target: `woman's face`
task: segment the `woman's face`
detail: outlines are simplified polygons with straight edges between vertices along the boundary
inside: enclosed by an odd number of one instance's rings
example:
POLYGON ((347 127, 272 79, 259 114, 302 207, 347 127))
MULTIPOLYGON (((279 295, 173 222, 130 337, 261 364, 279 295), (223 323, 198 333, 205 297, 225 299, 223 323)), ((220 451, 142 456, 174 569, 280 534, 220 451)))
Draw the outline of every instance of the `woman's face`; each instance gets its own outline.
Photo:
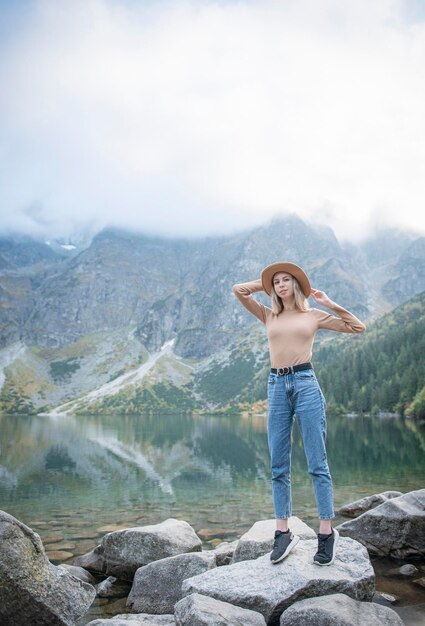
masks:
POLYGON ((279 297, 287 299, 294 295, 293 288, 293 284, 292 275, 285 272, 279 272, 274 275, 272 281, 274 288, 276 292, 279 297))

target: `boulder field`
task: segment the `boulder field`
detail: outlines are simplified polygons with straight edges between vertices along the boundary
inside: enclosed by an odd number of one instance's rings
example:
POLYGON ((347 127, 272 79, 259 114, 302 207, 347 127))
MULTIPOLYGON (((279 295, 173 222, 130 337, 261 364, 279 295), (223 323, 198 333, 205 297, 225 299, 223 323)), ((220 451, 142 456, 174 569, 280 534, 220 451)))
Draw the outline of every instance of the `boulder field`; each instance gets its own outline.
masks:
POLYGON ((274 520, 260 520, 236 542, 222 544, 211 550, 203 550, 201 539, 186 521, 169 519, 157 524, 108 532, 92 551, 75 559, 73 566, 54 566, 48 559, 39 536, 27 526, 7 513, 0 511, 0 624, 6 626, 77 626, 88 612, 95 598, 126 598, 126 612, 111 618, 93 619, 88 626, 193 626, 284 625, 345 626, 357 624, 399 626, 404 623, 393 610, 371 601, 375 591, 375 577, 368 553, 396 557, 423 558, 425 542, 425 489, 403 494, 387 492, 347 505, 349 514, 358 516, 338 526, 340 538, 334 563, 326 568, 312 563, 317 544, 315 531, 296 517, 290 517, 289 526, 301 539, 286 559, 275 565, 270 562, 269 553, 273 545, 274 520))

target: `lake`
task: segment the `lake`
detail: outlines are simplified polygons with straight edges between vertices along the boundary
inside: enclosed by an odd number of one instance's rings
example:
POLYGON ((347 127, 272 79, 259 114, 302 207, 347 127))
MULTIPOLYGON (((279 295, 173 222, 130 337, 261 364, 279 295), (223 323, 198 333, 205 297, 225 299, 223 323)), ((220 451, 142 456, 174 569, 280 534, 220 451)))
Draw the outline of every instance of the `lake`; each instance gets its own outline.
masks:
MULTIPOLYGON (((192 525, 202 538, 206 547, 211 547, 221 541, 236 539, 256 521, 273 517, 265 417, 174 415, 160 416, 67 416, 59 418, 2 415, 0 419, 0 508, 20 519, 41 535, 53 562, 72 562, 74 556, 89 551, 110 528, 160 522, 169 517, 184 519, 192 525)), ((411 420, 392 418, 328 416, 327 429, 328 460, 334 483, 335 507, 369 494, 387 490, 411 491, 425 487, 425 426, 411 420)), ((292 469, 293 513, 317 530, 316 505, 298 427, 294 426, 292 469)), ((422 618, 425 613, 425 590, 403 582, 406 586, 400 605, 422 605, 422 618)), ((401 582, 385 580, 385 563, 380 561, 375 569, 382 583, 379 590, 401 589, 401 582)), ((334 525, 344 520, 338 515, 334 525)))

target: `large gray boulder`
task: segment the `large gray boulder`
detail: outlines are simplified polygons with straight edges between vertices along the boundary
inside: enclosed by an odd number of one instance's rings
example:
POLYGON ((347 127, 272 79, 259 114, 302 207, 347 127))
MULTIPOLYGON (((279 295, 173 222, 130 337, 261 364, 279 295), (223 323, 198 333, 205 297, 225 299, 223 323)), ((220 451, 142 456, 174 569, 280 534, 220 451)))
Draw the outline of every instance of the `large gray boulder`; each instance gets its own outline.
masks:
MULTIPOLYGON (((275 519, 256 521, 253 526, 244 534, 242 535, 237 544, 232 560, 233 563, 244 560, 255 559, 271 551, 273 547, 276 524, 275 519)), ((289 527, 291 531, 302 539, 316 538, 316 534, 314 530, 295 516, 291 516, 288 521, 289 527)))
POLYGON ((105 574, 106 570, 106 563, 103 556, 104 551, 102 546, 98 544, 94 549, 87 553, 79 556, 75 558, 73 562, 73 566, 79 567, 96 574, 105 574))
POLYGON ((347 538, 340 538, 334 563, 330 566, 324 567, 313 564, 313 557, 317 549, 317 541, 309 539, 301 540, 285 560, 275 566, 271 562, 268 554, 253 560, 241 561, 227 566, 214 569, 184 581, 182 585, 183 596, 193 593, 200 593, 245 608, 261 612, 268 624, 277 624, 280 614, 294 602, 305 597, 342 592, 358 600, 370 600, 373 596, 375 584, 374 572, 366 549, 359 543, 347 538))
POLYGON ((120 614, 108 619, 100 618, 90 622, 85 626, 175 626, 174 615, 160 615, 138 614, 120 614))
POLYGON ((140 613, 163 614, 172 613, 175 605, 182 597, 182 582, 186 579, 197 575, 216 567, 215 554, 206 551, 201 553, 183 554, 159 560, 140 568, 136 572, 132 588, 127 600, 127 606, 133 612, 140 613))
POLYGON ((92 603, 96 594, 93 586, 76 578, 64 568, 55 566, 48 561, 40 537, 27 526, 6 512, 0 511, 0 623, 4 626, 21 626, 28 623, 31 615, 31 626, 74 626, 76 620, 86 612, 92 603))
POLYGON ((216 562, 217 567, 227 565, 231 563, 232 559, 238 543, 237 539, 236 541, 230 542, 223 542, 210 551, 215 554, 216 562))
POLYGON ((364 513, 355 519, 345 522, 337 527, 341 536, 348 536, 359 541, 373 554, 401 559, 412 557, 425 557, 425 489, 420 490, 413 491, 387 501, 373 509, 364 513))
POLYGON ((206 596, 200 594, 194 593, 180 600, 175 606, 174 617, 177 626, 265 626, 265 622, 264 618, 260 613, 246 609, 206 596))
POLYGON ((344 505, 337 510, 341 515, 353 518, 383 503, 390 499, 404 495, 399 491, 387 491, 371 495, 344 505))
POLYGON ((138 568, 157 560, 184 553, 202 551, 202 543, 191 526, 187 522, 170 518, 159 524, 126 529, 109 533, 103 537, 101 544, 102 554, 105 564, 106 574, 122 579, 132 581, 135 573, 138 568))
POLYGON ((364 602, 356 601, 344 594, 340 593, 305 599, 295 603, 284 612, 280 619, 280 626, 327 626, 403 626, 403 622, 393 609, 370 602, 364 602))

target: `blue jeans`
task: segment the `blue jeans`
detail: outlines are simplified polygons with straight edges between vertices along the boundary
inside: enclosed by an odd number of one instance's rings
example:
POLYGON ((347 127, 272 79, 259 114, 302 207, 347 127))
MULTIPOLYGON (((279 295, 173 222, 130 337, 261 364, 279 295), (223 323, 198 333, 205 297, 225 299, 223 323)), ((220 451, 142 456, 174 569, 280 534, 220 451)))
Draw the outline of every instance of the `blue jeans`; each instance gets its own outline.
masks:
POLYGON ((311 476, 315 493, 319 519, 330 519, 334 517, 332 480, 328 465, 325 445, 326 435, 326 402, 313 369, 307 369, 280 376, 270 372, 268 379, 268 442, 271 459, 272 481, 272 489, 275 513, 277 519, 289 518, 292 514, 291 481, 291 454, 293 417, 295 413, 299 425, 308 466, 308 472, 311 476))

